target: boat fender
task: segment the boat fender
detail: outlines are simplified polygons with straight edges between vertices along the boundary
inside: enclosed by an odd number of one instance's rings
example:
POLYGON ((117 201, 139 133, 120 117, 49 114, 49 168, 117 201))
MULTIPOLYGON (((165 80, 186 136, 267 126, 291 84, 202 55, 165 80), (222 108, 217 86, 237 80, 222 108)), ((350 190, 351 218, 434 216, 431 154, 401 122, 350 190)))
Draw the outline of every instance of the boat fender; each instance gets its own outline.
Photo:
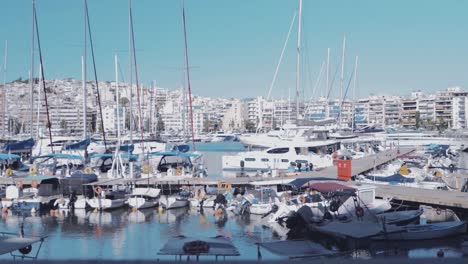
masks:
POLYGON ((97 195, 100 195, 102 192, 102 188, 98 186, 94 189, 94 190, 97 195))
POLYGON ((357 217, 360 218, 364 216, 364 209, 362 207, 358 206, 357 208, 356 206, 355 212, 357 217))
POLYGON ((328 152, 327 150, 328 154, 332 154, 333 152, 332 148, 328 148, 328 152))
POLYGON ((243 168, 245 167, 245 163, 244 160, 241 160, 240 163, 240 167, 243 168))
POLYGON ((439 215, 443 212, 442 211, 441 208, 437 208, 436 210, 436 214, 439 215))
POLYGON ((5 173, 7 177, 11 177, 13 174, 13 170, 10 168, 8 168, 5 172, 5 173))
POLYGON ((19 249, 19 252, 23 254, 24 255, 25 255, 29 254, 32 250, 32 245, 29 245, 25 247, 19 249))
POLYGON ((338 211, 339 205, 340 207, 340 202, 338 200, 334 200, 330 202, 329 210, 332 212, 334 212, 338 211))
POLYGON ((38 186, 38 181, 34 180, 32 181, 31 182, 31 187, 33 188, 37 188, 38 186))
POLYGON ((20 181, 16 181, 16 187, 18 188, 22 188, 23 184, 23 181, 19 180, 20 181))
POLYGON ((36 175, 37 174, 37 170, 36 167, 32 166, 34 167, 30 167, 29 169, 29 173, 32 175, 36 175))

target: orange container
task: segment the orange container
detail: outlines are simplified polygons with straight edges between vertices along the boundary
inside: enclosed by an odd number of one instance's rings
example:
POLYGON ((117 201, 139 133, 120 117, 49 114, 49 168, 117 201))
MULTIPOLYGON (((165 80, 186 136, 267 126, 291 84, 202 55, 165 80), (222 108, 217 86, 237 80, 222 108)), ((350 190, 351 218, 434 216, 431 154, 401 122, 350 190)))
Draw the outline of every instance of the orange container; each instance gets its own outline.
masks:
POLYGON ((336 161, 337 167, 337 175, 338 180, 348 181, 351 180, 352 172, 352 164, 351 160, 338 160, 336 161))

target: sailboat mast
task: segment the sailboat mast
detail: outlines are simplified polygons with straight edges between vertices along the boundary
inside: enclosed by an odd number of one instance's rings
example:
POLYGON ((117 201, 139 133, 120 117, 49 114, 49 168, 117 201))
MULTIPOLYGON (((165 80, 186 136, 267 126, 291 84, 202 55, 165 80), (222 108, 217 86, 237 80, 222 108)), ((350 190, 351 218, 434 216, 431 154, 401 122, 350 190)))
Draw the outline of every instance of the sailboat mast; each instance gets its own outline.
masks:
POLYGON ((114 55, 115 67, 115 74, 116 90, 117 116, 117 136, 120 143, 120 141, 120 118, 120 113, 121 109, 120 102, 119 80, 118 73, 118 59, 117 54, 114 55))
MULTIPOLYGON (((344 82, 344 72, 345 58, 346 40, 346 36, 344 36, 343 41, 342 55, 341 66, 340 86, 340 101, 342 106, 343 104, 343 100, 344 100, 343 96, 344 82)), ((341 128, 342 117, 342 114, 340 114, 339 124, 341 128)), ((343 111, 343 109, 340 109, 340 111, 343 111)))
POLYGON ((129 58, 128 56, 129 64, 129 84, 128 88, 130 109, 129 110, 130 129, 129 133, 130 139, 130 144, 133 144, 133 132, 134 128, 133 111, 133 96, 132 92, 133 88, 133 82, 132 84, 133 78, 133 59, 132 38, 132 25, 131 8, 132 4, 130 0, 128 2, 128 11, 129 9, 128 18, 129 19, 128 23, 129 29, 128 27, 129 33, 129 58))
MULTIPOLYGON (((47 124, 49 139, 49 144, 51 149, 51 153, 55 153, 54 152, 52 141, 52 137, 51 126, 52 126, 50 118, 49 110, 47 93, 47 89, 45 83, 44 71, 43 66, 44 65, 42 55, 38 25, 36 10, 34 3, 34 0, 33 1, 33 15, 37 38, 37 42, 39 53, 39 59, 41 67, 41 73, 42 85, 44 92, 44 100, 46 109, 47 119, 47 124)), ((32 126, 31 128, 31 134, 32 132, 32 126)), ((34 115, 32 111, 32 116, 34 115)))
POLYGON ((39 64, 39 79, 40 77, 39 83, 37 108, 37 115, 36 130, 37 128, 36 135, 38 139, 40 136, 39 132, 40 130, 40 117, 41 101, 40 103, 42 84, 42 66, 43 65, 39 64))
POLYGON ((352 108, 353 106, 352 124, 352 131, 354 131, 355 125, 355 105, 357 84, 358 64, 358 56, 356 56, 355 60, 354 73, 353 90, 353 103, 352 108))
POLYGON ((2 118, 3 122, 2 121, 3 127, 2 125, 3 131, 3 135, 6 135, 6 130, 9 118, 9 115, 7 112, 7 102, 6 98, 8 90, 7 90, 6 86, 7 66, 7 60, 8 46, 8 42, 9 41, 5 40, 5 51, 4 58, 3 77, 3 114, 2 118), (8 115, 8 116, 8 117, 5 122, 5 117, 8 115))
POLYGON ((194 130, 193 118, 192 97, 191 87, 190 80, 190 73, 189 66, 187 41, 186 28, 185 10, 184 5, 184 0, 182 2, 182 6, 183 26, 184 39, 185 49, 185 60, 186 64, 187 82, 187 86, 189 94, 189 100, 190 116, 190 120, 192 136, 192 143, 193 151, 195 151, 194 130))
MULTIPOLYGON (((130 10, 129 14, 130 14, 131 29, 133 57, 133 61, 135 69, 135 78, 137 97, 137 103, 139 119, 139 126, 141 139, 140 143, 144 153, 145 148, 144 145, 144 131, 142 121, 142 110, 141 99, 138 75, 138 67, 136 55, 136 51, 134 34, 133 25, 133 19, 131 6, 130 5, 130 10)), ((131 176, 133 177, 133 173, 131 176)))
POLYGON ((88 9, 87 4, 87 0, 85 0, 86 21, 88 26, 87 29, 89 35, 89 39, 91 51, 91 54, 93 65, 94 76, 96 89, 96 94, 98 103, 100 118, 100 126, 102 131, 105 150, 107 151, 106 135, 105 131, 103 118, 102 107, 100 96, 99 84, 98 79, 96 66, 96 62, 94 54, 93 40, 92 38, 90 22, 88 9))
POLYGON ((326 91, 327 97, 326 95, 325 110, 325 117, 328 118, 329 118, 329 111, 328 94, 330 93, 330 89, 331 89, 329 80, 330 78, 330 48, 327 48, 327 60, 326 79, 326 91))
POLYGON ((299 96, 300 76, 300 52, 301 44, 300 46, 301 40, 301 33, 302 13, 302 0, 299 0, 299 11, 298 26, 297 47, 296 71, 296 119, 299 119, 299 96))
POLYGON ((82 65, 82 79, 83 101, 83 138, 87 138, 87 97, 86 76, 86 70, 87 48, 87 28, 88 24, 87 17, 87 5, 86 0, 83 1, 84 5, 84 44, 83 48, 82 65))
POLYGON ((33 129, 34 109, 34 80, 33 82, 34 74, 34 58, 35 38, 35 27, 36 23, 34 22, 36 21, 35 14, 36 16, 35 9, 35 0, 32 0, 32 26, 31 47, 31 58, 30 79, 30 105, 31 109, 30 124, 30 133, 31 139, 33 136, 33 129))

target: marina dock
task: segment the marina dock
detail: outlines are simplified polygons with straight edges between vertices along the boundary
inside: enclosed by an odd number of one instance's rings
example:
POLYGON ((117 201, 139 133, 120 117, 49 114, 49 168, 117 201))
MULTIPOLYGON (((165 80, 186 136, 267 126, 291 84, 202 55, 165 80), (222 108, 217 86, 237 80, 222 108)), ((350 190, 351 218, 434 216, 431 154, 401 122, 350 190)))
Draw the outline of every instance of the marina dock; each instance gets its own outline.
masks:
MULTIPOLYGON (((185 178, 178 176, 159 178, 154 177, 134 179, 115 179, 101 178, 99 181, 88 184, 95 186, 107 186, 127 184, 148 185, 190 185, 194 186, 209 185, 216 185, 221 182, 233 186, 244 186, 256 182, 276 180, 285 180, 285 183, 300 178, 315 180, 337 180, 337 166, 331 166, 317 171, 283 173, 275 177, 268 177, 256 176, 252 177, 196 178, 185 178)), ((468 193, 453 191, 423 189, 400 186, 375 184, 376 188, 376 196, 380 197, 391 198, 403 201, 427 204, 435 206, 447 206, 457 208, 468 209, 468 193)), ((360 159, 352 160, 351 176, 355 176, 372 170, 378 167, 394 160, 400 155, 406 155, 414 151, 414 148, 401 148, 398 150, 389 150, 370 155, 360 159)), ((4 178, 0 178, 0 185, 9 185, 20 179, 4 178)), ((347 184, 356 184, 356 182, 347 182, 347 184)))

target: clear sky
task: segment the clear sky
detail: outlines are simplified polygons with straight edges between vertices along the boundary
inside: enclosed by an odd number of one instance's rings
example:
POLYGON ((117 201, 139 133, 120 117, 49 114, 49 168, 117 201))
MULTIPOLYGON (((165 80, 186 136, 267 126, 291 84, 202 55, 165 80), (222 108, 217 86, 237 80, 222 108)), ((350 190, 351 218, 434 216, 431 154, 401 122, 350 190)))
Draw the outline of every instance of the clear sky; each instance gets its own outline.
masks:
MULTIPOLYGON (((364 0, 303 0, 302 85, 309 98, 322 63, 326 58, 327 47, 331 48, 331 72, 334 72, 340 61, 343 34, 347 37, 346 83, 351 76, 355 55, 359 56, 358 78, 359 84, 357 95, 362 97, 371 94, 407 94, 413 90, 433 91, 456 85, 468 87, 468 1, 458 0, 398 0, 386 1, 364 0)), ((193 93, 200 95, 230 97, 266 96, 290 23, 298 4, 297 0, 185 0, 187 29, 193 93)), ((181 0, 133 0, 134 24, 140 82, 147 84, 154 79, 160 87, 175 88, 182 84, 182 68, 184 64, 181 0)), ((81 77, 81 60, 83 40, 83 4, 81 0, 36 0, 46 78, 81 77)), ((114 80, 113 53, 118 52, 125 80, 128 80, 128 0, 88 0, 99 76, 99 80, 114 80)), ((27 77, 30 65, 31 13, 31 0, 0 0, 0 55, 3 61, 3 42, 8 39, 8 80, 27 77)), ((274 97, 287 97, 288 89, 295 90, 295 74, 297 25, 293 29, 273 93, 274 97)), ((338 95, 338 78, 331 94, 338 95)), ((316 93, 325 94, 323 84, 316 93)), ((88 66, 88 76, 91 78, 92 68, 88 66)))

